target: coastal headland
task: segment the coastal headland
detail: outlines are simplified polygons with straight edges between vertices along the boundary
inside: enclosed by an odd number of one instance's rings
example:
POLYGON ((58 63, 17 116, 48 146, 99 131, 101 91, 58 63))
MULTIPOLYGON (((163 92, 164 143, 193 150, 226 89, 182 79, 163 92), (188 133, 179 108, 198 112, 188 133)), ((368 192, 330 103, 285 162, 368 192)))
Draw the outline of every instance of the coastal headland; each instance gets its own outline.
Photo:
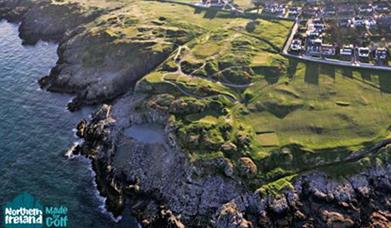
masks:
POLYGON ((74 98, 67 106, 73 112, 86 105, 97 104, 101 107, 87 120, 82 120, 77 127, 77 134, 85 142, 73 148, 73 154, 80 154, 91 159, 99 192, 106 198, 106 208, 116 216, 128 216, 123 211, 130 211, 144 227, 330 227, 389 227, 391 223, 391 174, 389 136, 389 121, 391 117, 391 80, 387 73, 354 70, 290 60, 280 55, 293 23, 288 20, 249 18, 227 12, 159 1, 49 0, 0 0, 0 18, 20 24, 19 31, 25 45, 34 45, 39 39, 59 43, 57 64, 48 75, 39 80, 41 87, 50 91, 73 94, 74 98))

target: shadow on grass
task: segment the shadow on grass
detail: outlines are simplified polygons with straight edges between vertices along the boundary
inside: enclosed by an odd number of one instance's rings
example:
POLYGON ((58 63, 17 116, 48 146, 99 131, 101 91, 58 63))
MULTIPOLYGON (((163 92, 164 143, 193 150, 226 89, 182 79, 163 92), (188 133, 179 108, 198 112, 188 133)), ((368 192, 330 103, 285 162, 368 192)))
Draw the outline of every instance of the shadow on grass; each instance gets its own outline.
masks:
POLYGON ((263 75, 268 84, 274 84, 278 82, 281 75, 281 73, 278 67, 262 66, 258 66, 252 68, 255 73, 259 75, 263 75))
POLYGON ((296 73, 297 68, 299 61, 295 59, 290 58, 289 60, 289 64, 287 69, 287 73, 290 78, 293 78, 296 73))
POLYGON ((343 67, 345 68, 342 68, 342 74, 344 77, 353 78, 353 69, 347 67, 343 67))
POLYGON ((326 75, 330 77, 334 80, 336 79, 336 67, 331 65, 321 65, 320 68, 320 73, 326 75))
POLYGON ((391 75, 389 73, 381 72, 383 73, 378 73, 377 75, 379 78, 379 84, 381 92, 390 93, 391 93, 391 75))
POLYGON ((202 9, 200 8, 195 8, 194 13, 195 14, 201 14, 202 13, 202 9))
POLYGON ((362 70, 361 72, 361 76, 362 80, 371 82, 372 81, 371 72, 368 70, 362 70))
POLYGON ((309 64, 306 64, 306 67, 304 81, 309 84, 318 85, 319 85, 319 71, 320 67, 319 64, 313 63, 309 64))
POLYGON ((207 9, 204 15, 204 18, 210 19, 214 19, 216 16, 218 12, 218 10, 214 9, 207 9))

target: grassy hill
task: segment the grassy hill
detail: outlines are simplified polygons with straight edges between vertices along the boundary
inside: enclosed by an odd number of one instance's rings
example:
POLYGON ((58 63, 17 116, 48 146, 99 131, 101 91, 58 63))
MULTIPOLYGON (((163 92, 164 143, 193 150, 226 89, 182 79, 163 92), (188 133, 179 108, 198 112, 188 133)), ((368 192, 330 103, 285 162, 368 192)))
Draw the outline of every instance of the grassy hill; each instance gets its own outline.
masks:
MULTIPOLYGON (((279 54, 293 22, 281 20, 249 19, 235 16, 227 12, 220 12, 216 10, 203 10, 188 6, 178 4, 153 1, 124 1, 111 1, 117 8, 110 8, 109 12, 90 25, 87 32, 108 38, 112 44, 152 43, 144 49, 133 54, 126 61, 142 59, 144 55, 152 53, 164 53, 169 56, 155 69, 139 80, 135 89, 135 95, 146 95, 146 99, 139 103, 139 110, 158 109, 170 113, 170 124, 181 145, 194 162, 222 157, 229 160, 235 168, 240 167, 240 157, 250 157, 257 166, 257 173, 251 176, 242 176, 255 188, 283 177, 278 183, 287 183, 296 173, 309 168, 314 168, 325 163, 342 160, 355 151, 375 143, 389 135, 389 121, 391 117, 391 77, 385 73, 379 72, 358 71, 314 64, 301 63, 284 58, 279 54)), ((87 66, 102 62, 99 55, 105 55, 95 47, 86 47, 82 62, 87 66)), ((82 1, 83 4, 105 8, 106 1, 82 1)), ((241 177, 240 171, 233 174, 241 177)), ((60 5, 68 1, 57 1, 60 5)))
POLYGON ((174 127, 177 137, 182 145, 195 161, 220 157, 227 158, 236 166, 240 157, 250 157, 258 167, 257 178, 248 179, 255 187, 284 176, 289 176, 307 168, 343 159, 355 151, 389 136, 389 120, 391 116, 391 80, 385 73, 360 71, 296 62, 285 58, 279 55, 279 50, 282 46, 292 24, 288 21, 238 18, 224 12, 198 10, 191 7, 167 3, 142 1, 137 3, 137 7, 130 7, 129 13, 135 15, 136 11, 149 13, 137 16, 161 26, 177 26, 197 29, 197 35, 189 41, 181 45, 155 70, 140 80, 136 88, 136 94, 148 95, 147 101, 140 105, 141 108, 164 109, 171 114, 170 124, 174 127))

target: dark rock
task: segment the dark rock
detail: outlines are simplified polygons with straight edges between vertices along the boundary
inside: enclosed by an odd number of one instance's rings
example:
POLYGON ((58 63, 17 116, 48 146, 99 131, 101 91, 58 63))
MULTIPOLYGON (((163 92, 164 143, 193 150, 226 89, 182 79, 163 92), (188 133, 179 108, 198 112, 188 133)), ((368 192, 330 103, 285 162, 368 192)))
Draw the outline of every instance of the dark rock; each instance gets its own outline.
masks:
POLYGON ((77 136, 81 138, 84 138, 86 129, 87 127, 87 122, 84 118, 82 121, 80 121, 76 128, 77 132, 76 133, 77 136))
POLYGON ((166 209, 163 207, 162 207, 158 216, 156 219, 154 219, 152 223, 146 223, 148 224, 144 226, 147 227, 152 227, 150 228, 157 227, 162 227, 179 228, 183 228, 185 227, 179 219, 175 216, 171 210, 166 209))
POLYGON ((216 218, 215 227, 220 228, 232 227, 243 228, 248 228, 253 227, 253 226, 251 222, 246 220, 244 217, 243 213, 239 211, 236 204, 232 203, 228 203, 224 205, 219 209, 218 213, 218 217, 216 218))

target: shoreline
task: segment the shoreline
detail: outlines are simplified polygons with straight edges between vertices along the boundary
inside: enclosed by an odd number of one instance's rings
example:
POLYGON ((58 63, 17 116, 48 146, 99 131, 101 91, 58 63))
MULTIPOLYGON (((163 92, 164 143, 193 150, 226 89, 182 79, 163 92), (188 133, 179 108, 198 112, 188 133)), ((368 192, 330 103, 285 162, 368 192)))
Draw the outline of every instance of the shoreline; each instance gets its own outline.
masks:
MULTIPOLYGON (((142 208, 130 208, 138 220, 146 227, 152 227, 156 225, 170 225, 174 227, 182 227, 186 225, 210 225, 220 227, 228 226, 232 223, 238 224, 242 227, 250 227, 254 224, 263 226, 280 225, 293 225, 305 221, 310 224, 311 218, 318 219, 319 215, 314 214, 305 207, 313 204, 305 199, 310 198, 322 205, 327 205, 319 219, 323 219, 327 222, 336 221, 346 225, 352 225, 352 221, 347 218, 340 210, 344 207, 350 213, 351 208, 360 207, 360 200, 379 196, 375 194, 382 194, 386 197, 390 195, 388 191, 383 193, 376 189, 384 185, 391 190, 390 179, 387 174, 391 174, 391 166, 371 168, 364 172, 345 180, 346 182, 341 183, 331 180, 322 173, 310 171, 298 177, 292 189, 286 190, 279 196, 262 195, 260 191, 252 192, 242 186, 237 188, 226 198, 219 198, 219 203, 225 200, 214 212, 202 211, 198 208, 194 209, 186 215, 178 216, 185 213, 187 209, 177 202, 170 202, 166 197, 181 197, 170 194, 149 188, 145 191, 139 177, 131 177, 113 172, 112 159, 117 152, 115 148, 122 126, 117 126, 115 121, 121 121, 112 116, 112 106, 104 105, 88 120, 83 120, 77 127, 76 135, 83 139, 80 144, 75 145, 67 154, 71 152, 76 155, 82 155, 91 162, 90 168, 94 175, 94 185, 100 196, 106 199, 104 203, 108 211, 115 217, 121 215, 125 207, 131 202, 142 208), (368 180, 377 180, 380 179, 379 183, 370 184, 368 180), (362 177, 367 178, 366 182, 361 179, 353 184, 354 180, 362 177), (144 207, 153 210, 139 212, 144 207), (315 185, 315 181, 319 180, 321 184, 315 185), (172 206, 177 206, 176 210, 171 210, 172 206), (343 193, 348 191, 348 197, 343 193), (231 196, 235 196, 228 200, 231 196)), ((63 88, 63 92, 71 92, 78 95, 74 101, 75 109, 87 103, 105 103, 108 98, 86 101, 81 100, 88 95, 63 88)), ((203 195, 205 192, 197 193, 198 189, 193 186, 200 184, 195 180, 190 179, 188 187, 192 189, 183 192, 195 194, 195 198, 206 201, 213 199, 203 195)), ((134 120, 150 119, 168 128, 168 124, 164 118, 158 119, 152 113, 149 117, 139 116, 135 113, 129 113, 135 115, 134 120)), ((230 178, 211 177, 211 180, 231 186, 236 186, 230 178)), ((186 170, 199 168, 185 161, 182 167, 186 170)), ((381 204, 372 206, 380 211, 385 210, 381 204)), ((215 208, 215 205, 206 205, 205 208, 210 209, 215 208)), ((207 185, 202 178, 200 183, 208 186, 215 187, 214 185, 207 185)), ((54 66, 52 72, 55 76, 58 69, 54 66)), ((44 85, 50 84, 50 79, 46 78, 44 85)), ((61 44, 58 48, 58 54, 61 54, 61 44)), ((63 38, 65 34, 57 42, 64 42, 63 38)), ((363 223, 368 222, 370 218, 365 218, 363 223)), ((169 138, 168 129, 165 136, 169 138)), ((112 97, 111 101, 119 101, 112 97)), ((388 215, 382 215, 380 215, 388 219, 388 215)), ((1 14, 1 3, 0 5, 0 18, 1 14)), ((182 181, 181 177, 175 177, 182 181)), ((176 144, 175 139, 172 144, 176 144)), ((365 208, 361 209, 365 212, 365 208)))

